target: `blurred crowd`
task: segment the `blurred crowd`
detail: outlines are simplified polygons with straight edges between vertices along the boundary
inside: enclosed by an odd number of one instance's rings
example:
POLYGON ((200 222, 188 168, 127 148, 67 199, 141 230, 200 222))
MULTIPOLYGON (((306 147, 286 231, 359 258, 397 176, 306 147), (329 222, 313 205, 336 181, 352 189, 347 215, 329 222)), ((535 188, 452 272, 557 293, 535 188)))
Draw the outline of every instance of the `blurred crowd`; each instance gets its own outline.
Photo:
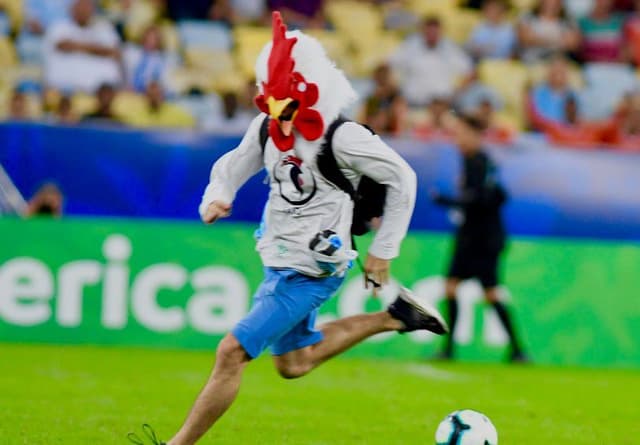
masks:
POLYGON ((484 122, 486 139, 499 143, 510 143, 524 131, 541 132, 555 144, 576 147, 608 146, 621 150, 640 151, 640 92, 637 69, 640 59, 640 0, 350 0, 0 0, 0 118, 19 120, 41 120, 73 125, 96 121, 111 125, 196 128, 217 133, 241 134, 255 114, 253 64, 260 49, 270 38, 270 10, 281 10, 290 28, 301 28, 318 38, 351 79, 362 98, 348 114, 365 122, 378 133, 425 139, 448 138, 451 109, 475 115, 484 122))

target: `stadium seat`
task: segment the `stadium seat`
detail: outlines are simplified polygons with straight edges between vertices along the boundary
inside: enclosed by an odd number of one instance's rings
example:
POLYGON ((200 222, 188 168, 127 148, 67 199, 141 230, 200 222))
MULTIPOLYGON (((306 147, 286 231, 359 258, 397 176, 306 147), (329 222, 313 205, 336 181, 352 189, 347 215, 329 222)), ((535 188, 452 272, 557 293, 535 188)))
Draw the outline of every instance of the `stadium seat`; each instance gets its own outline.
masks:
POLYGON ((0 37, 0 68, 6 68, 15 66, 17 61, 16 56, 15 49, 11 41, 6 37, 0 37))
POLYGON ((431 0, 427 1, 423 0, 408 0, 407 4, 410 10, 421 17, 425 17, 431 15, 438 15, 445 14, 450 11, 458 8, 458 0, 431 0))
POLYGON ((22 25, 23 19, 23 0, 0 0, 0 10, 4 11, 9 20, 11 31, 18 31, 22 25))
MULTIPOLYGON (((527 66, 529 73, 529 80, 531 84, 534 84, 542 82, 546 80, 548 69, 548 65, 544 63, 529 65, 527 66)), ((572 63, 569 66, 569 84, 575 89, 580 89, 584 87, 584 81, 581 69, 578 65, 572 63)))
POLYGON ((466 43, 471 33, 475 27, 480 21, 481 17, 479 13, 470 10, 454 9, 449 10, 444 10, 439 16, 442 21, 445 35, 450 39, 459 44, 463 44, 466 43))
POLYGON ((42 117, 43 113, 43 106, 40 95, 34 93, 26 94, 26 104, 28 116, 31 118, 38 118, 42 117))
POLYGON ((130 116, 145 113, 147 108, 146 100, 143 95, 142 95, 127 91, 120 91, 117 95, 113 103, 113 110, 115 114, 125 120, 130 116))
POLYGON ((72 96, 71 101, 71 106, 74 113, 80 116, 88 114, 94 111, 96 107, 96 100, 94 96, 84 93, 77 93, 72 96))
POLYGON ((128 40, 133 41, 138 41, 146 28, 150 26, 159 16, 159 12, 154 2, 147 0, 139 0, 132 3, 126 15, 125 28, 125 34, 128 40))
POLYGON ((206 71, 185 67, 180 67, 170 71, 168 78, 169 89, 180 94, 185 94, 191 89, 198 89, 207 92, 213 91, 215 88, 215 81, 206 71))
POLYGON ((10 96, 12 92, 12 87, 10 84, 4 83, 0 81, 0 119, 4 119, 8 113, 9 101, 10 96))
POLYGON ((160 28, 162 36, 163 45, 165 50, 173 53, 177 53, 181 49, 181 45, 180 38, 177 28, 170 20, 166 20, 160 24, 160 28))
POLYGON ((622 64, 598 63, 592 63, 586 65, 584 69, 584 76, 586 81, 589 86, 594 86, 607 85, 613 88, 633 88, 636 82, 634 71, 628 65, 622 64))
POLYGON ((228 28, 221 24, 213 22, 188 20, 177 23, 177 28, 181 43, 184 48, 206 48, 211 50, 228 51, 232 48, 232 37, 228 28))
POLYGON ((197 69, 201 69, 213 74, 224 72, 234 71, 235 69, 234 63, 230 53, 226 51, 208 49, 204 48, 186 48, 184 51, 184 59, 186 66, 197 69))
POLYGON ((374 38, 378 32, 383 31, 383 17, 380 9, 368 3, 348 0, 329 2, 325 9, 327 15, 335 27, 338 33, 349 41, 354 43, 374 38))
POLYGON ((206 91, 234 88, 241 84, 245 81, 245 77, 238 69, 231 54, 227 51, 214 50, 199 48, 187 48, 184 53, 186 66, 193 72, 200 72, 195 76, 205 76, 209 79, 204 86, 202 82, 198 82, 200 88, 206 91))
MULTIPOLYGON (((539 0, 511 0, 510 3, 514 9, 514 13, 519 16, 523 13, 529 12, 535 7, 539 0)), ((566 1, 563 3, 572 3, 566 1)))
POLYGON ((512 114, 519 124, 518 127, 522 127, 524 120, 524 103, 525 91, 529 82, 529 75, 525 66, 519 62, 510 60, 485 60, 480 63, 478 67, 480 79, 489 86, 501 95, 505 103, 505 112, 512 114))
POLYGON ((236 61, 240 71, 248 78, 255 76, 254 69, 256 59, 265 44, 271 40, 271 29, 264 27, 260 27, 238 26, 233 30, 233 34, 235 43, 235 53, 236 61))
POLYGON ((1 69, 0 72, 0 84, 16 85, 21 82, 38 86, 41 84, 43 75, 41 66, 33 65, 14 65, 14 66, 1 69))
POLYGON ((372 72, 380 63, 385 62, 388 58, 397 48, 401 42, 400 38, 397 34, 390 32, 380 32, 374 39, 363 41, 358 45, 354 45, 355 52, 354 59, 355 65, 353 70, 347 72, 356 77, 365 77, 370 76, 372 72))

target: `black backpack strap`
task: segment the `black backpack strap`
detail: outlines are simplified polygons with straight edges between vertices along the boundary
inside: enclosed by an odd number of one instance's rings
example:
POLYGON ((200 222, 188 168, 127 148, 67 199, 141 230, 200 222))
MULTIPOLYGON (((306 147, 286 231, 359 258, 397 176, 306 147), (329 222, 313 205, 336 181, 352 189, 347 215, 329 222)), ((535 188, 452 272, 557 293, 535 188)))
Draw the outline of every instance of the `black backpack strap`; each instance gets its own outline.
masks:
POLYGON ((259 139, 262 151, 263 155, 264 154, 265 148, 269 137, 268 130, 270 121, 270 117, 267 115, 262 122, 259 132, 259 139))
POLYGON ((333 150, 332 142, 335 131, 343 124, 350 121, 344 117, 340 116, 330 124, 325 135, 325 138, 317 158, 317 166, 324 178, 346 193, 355 201, 357 195, 356 190, 353 185, 344 175, 338 166, 333 150))

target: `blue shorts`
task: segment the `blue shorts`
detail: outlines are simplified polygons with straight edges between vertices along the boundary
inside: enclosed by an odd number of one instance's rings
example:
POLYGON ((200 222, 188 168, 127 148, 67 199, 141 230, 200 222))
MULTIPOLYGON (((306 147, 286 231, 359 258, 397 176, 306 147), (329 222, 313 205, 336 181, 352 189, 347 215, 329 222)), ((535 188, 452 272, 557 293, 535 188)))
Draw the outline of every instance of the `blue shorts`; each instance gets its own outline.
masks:
POLYGON ((273 355, 279 355, 320 342, 323 338, 322 333, 314 328, 318 308, 334 294, 343 282, 344 277, 331 277, 317 278, 304 275, 294 270, 265 268, 265 278, 255 294, 251 311, 235 327, 232 332, 250 357, 255 358, 270 345, 273 355))

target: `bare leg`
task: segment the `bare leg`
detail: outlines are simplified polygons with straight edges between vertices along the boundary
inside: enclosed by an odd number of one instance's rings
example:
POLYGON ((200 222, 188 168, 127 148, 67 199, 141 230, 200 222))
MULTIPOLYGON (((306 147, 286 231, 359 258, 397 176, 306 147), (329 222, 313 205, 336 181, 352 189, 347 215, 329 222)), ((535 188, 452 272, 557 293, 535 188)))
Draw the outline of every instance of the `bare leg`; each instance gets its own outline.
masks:
POLYGON ((228 334, 220 343, 216 353, 216 362, 210 378, 201 392, 180 431, 169 441, 167 445, 192 445, 207 432, 216 421, 220 418, 233 402, 238 392, 243 371, 250 359, 233 334, 228 334))
POLYGON ((383 332, 403 329, 403 323, 395 319, 387 312, 379 312, 372 314, 365 314, 348 317, 323 325, 320 329, 324 336, 322 341, 314 345, 310 346, 278 356, 274 356, 274 362, 281 375, 286 378, 296 378, 304 375, 325 361, 359 343, 370 336, 383 332))

